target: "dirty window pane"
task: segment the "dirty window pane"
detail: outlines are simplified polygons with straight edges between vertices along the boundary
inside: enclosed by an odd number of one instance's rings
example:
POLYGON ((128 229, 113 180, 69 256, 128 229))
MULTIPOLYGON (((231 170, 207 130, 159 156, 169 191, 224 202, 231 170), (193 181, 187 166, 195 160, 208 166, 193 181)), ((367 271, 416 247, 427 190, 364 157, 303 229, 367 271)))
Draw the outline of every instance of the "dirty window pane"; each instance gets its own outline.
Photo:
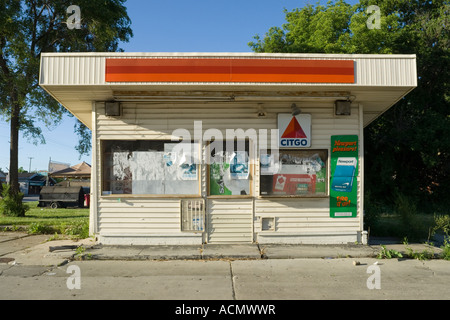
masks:
POLYGON ((195 195, 199 194, 198 143, 179 143, 168 141, 103 141, 103 195, 114 194, 157 194, 174 195, 178 194, 195 195))
POLYGON ((279 150, 278 158, 276 153, 273 154, 269 152, 260 155, 260 193, 263 197, 265 195, 280 196, 327 196, 327 168, 328 150, 279 150))

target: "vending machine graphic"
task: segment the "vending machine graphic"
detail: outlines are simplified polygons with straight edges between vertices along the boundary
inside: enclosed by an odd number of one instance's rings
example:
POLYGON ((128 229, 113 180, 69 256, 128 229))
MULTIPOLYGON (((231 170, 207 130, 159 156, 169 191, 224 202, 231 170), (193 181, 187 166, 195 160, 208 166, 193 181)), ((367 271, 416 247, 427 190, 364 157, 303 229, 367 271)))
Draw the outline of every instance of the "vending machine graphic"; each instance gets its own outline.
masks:
POLYGON ((354 157, 341 157, 337 159, 337 160, 335 169, 331 185, 332 190, 336 191, 345 192, 352 192, 353 186, 353 182, 356 170, 357 163, 357 159, 354 157))

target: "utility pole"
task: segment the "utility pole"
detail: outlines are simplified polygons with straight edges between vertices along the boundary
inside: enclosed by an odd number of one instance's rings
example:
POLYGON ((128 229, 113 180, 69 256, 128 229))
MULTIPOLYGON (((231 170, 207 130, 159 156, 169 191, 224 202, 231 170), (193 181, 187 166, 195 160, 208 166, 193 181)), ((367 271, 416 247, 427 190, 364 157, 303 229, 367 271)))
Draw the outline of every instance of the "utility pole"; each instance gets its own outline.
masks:
POLYGON ((30 159, 29 170, 28 172, 31 173, 31 163, 32 159, 35 159, 32 157, 27 157, 30 159))

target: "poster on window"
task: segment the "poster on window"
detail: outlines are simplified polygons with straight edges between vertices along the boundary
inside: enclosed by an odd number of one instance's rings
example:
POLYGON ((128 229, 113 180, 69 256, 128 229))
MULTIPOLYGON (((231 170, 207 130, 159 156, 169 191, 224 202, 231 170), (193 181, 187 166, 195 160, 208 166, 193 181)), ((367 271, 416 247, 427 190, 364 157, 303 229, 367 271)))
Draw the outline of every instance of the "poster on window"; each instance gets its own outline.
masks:
POLYGON ((198 148, 198 144, 194 144, 166 143, 164 146, 164 159, 166 174, 166 180, 197 180, 198 176, 197 169, 198 153, 196 148, 198 148))
POLYGON ((326 195, 326 170, 327 150, 310 150, 306 151, 288 150, 282 150, 279 155, 279 160, 273 161, 272 156, 268 157, 263 153, 261 159, 261 182, 260 189, 261 195, 298 196, 322 196, 326 195))
POLYGON ((331 137, 331 158, 330 197, 330 216, 336 218, 357 217, 357 187, 358 165, 358 135, 340 135, 331 137))
POLYGON ((121 194, 166 194, 170 195, 177 194, 195 195, 199 193, 198 163, 200 163, 198 158, 199 148, 199 143, 176 143, 156 140, 152 141, 144 140, 132 141, 125 140, 121 141, 104 141, 104 151, 103 163, 104 181, 102 191, 102 195, 121 194))
POLYGON ((246 152, 241 153, 237 152, 233 153, 221 152, 217 152, 213 158, 212 156, 210 167, 210 195, 247 195, 250 193, 248 165, 248 153, 246 152), (242 160, 247 158, 247 161, 242 160))
POLYGON ((118 152, 114 152, 112 156, 112 168, 111 175, 112 173, 111 182, 111 190, 104 192, 106 194, 112 193, 113 194, 132 194, 132 173, 130 168, 131 164, 130 157, 131 159, 131 153, 127 151, 120 151, 118 152))
POLYGON ((276 160, 275 155, 269 154, 265 154, 265 153, 260 155, 260 174, 263 175, 273 175, 279 173, 281 169, 281 163, 278 158, 276 160))
POLYGON ((154 151, 135 151, 131 154, 133 155, 130 168, 132 173, 133 180, 132 181, 133 194, 159 194, 164 193, 165 187, 165 175, 163 161, 164 152, 154 151))
POLYGON ((235 151, 231 157, 230 162, 230 173, 231 179, 248 179, 249 175, 249 170, 248 153, 245 151, 235 151))

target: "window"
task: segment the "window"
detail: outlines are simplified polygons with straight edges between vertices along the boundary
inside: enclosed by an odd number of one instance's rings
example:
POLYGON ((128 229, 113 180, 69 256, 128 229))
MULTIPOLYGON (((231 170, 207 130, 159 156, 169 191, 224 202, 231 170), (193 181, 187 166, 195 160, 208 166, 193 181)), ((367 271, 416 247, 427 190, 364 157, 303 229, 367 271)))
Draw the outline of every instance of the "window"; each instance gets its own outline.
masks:
POLYGON ((180 143, 169 141, 142 140, 134 141, 127 140, 125 141, 102 141, 103 154, 103 195, 114 194, 131 194, 136 195, 140 194, 153 195, 199 195, 199 178, 198 157, 199 145, 195 143, 180 143))
POLYGON ((328 150, 279 150, 279 153, 264 153, 260 155, 260 196, 327 196, 327 168, 328 150))
POLYGON ((236 141, 214 141, 209 144, 209 195, 221 195, 225 196, 236 195, 251 195, 250 184, 251 179, 249 155, 249 144, 248 140, 244 141, 236 141))

